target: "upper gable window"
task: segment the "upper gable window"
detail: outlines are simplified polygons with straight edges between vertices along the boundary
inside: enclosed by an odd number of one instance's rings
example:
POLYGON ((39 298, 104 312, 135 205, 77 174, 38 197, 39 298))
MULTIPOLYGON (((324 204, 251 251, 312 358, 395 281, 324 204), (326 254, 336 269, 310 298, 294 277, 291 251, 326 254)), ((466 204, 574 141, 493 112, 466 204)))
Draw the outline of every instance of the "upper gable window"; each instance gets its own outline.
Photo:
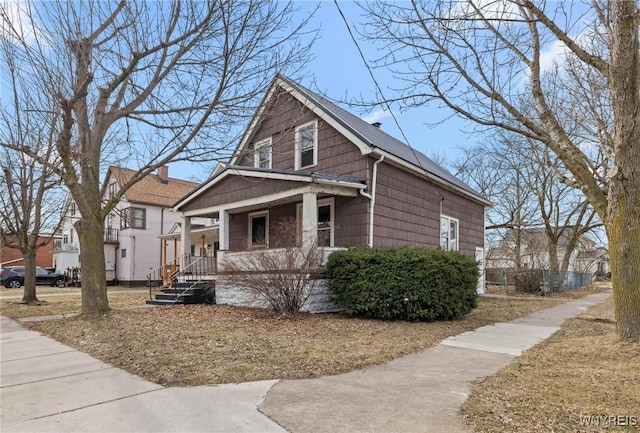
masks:
POLYGON ((272 168, 272 151, 271 138, 258 142, 255 146, 254 167, 268 169, 272 168))
POLYGON ((111 182, 108 187, 108 197, 109 199, 114 197, 115 195, 117 186, 115 182, 111 182))
POLYGON ((295 169, 297 170, 317 165, 317 152, 318 148, 317 127, 317 121, 312 121, 312 122, 298 126, 296 130, 295 169))

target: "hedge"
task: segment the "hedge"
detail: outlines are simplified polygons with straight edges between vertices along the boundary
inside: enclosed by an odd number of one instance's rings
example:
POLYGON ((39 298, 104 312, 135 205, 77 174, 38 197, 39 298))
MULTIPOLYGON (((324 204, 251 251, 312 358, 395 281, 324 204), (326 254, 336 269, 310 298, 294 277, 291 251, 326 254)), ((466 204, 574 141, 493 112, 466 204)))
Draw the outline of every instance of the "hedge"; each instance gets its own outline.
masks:
POLYGON ((470 312, 477 304, 478 267, 474 259, 455 252, 414 247, 373 248, 363 247, 356 247, 345 250, 333 252, 328 259, 327 268, 329 288, 334 302, 348 314, 362 317, 382 319, 420 321, 457 319, 470 312))

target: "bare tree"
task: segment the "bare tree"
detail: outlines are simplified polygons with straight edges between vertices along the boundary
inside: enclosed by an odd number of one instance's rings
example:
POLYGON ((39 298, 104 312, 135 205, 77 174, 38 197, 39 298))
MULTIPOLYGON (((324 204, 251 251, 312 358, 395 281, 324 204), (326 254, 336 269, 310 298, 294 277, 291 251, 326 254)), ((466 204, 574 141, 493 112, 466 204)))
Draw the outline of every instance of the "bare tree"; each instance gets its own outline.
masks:
POLYGON ((213 161, 225 156, 237 132, 237 123, 250 116, 258 103, 257 98, 262 94, 276 72, 294 73, 308 55, 309 46, 303 42, 307 18, 302 17, 298 23, 292 22, 292 4, 252 0, 147 2, 122 0, 74 2, 19 2, 0 5, 0 37, 19 49, 21 73, 30 77, 32 90, 55 98, 60 127, 55 142, 59 164, 52 163, 25 146, 11 146, 53 169, 63 180, 78 208, 81 218, 76 224, 83 264, 82 295, 82 313, 93 314, 108 310, 104 250, 104 220, 131 186, 162 165, 178 160, 213 161), (106 202, 101 202, 101 177, 107 165, 124 161, 138 171, 106 202))
POLYGON ((221 267, 221 271, 228 276, 229 282, 236 287, 243 289, 250 293, 252 298, 257 301, 266 301, 276 313, 293 318, 298 314, 310 296, 313 282, 317 279, 321 272, 323 254, 317 245, 301 245, 298 236, 298 225, 294 218, 283 218, 270 227, 271 243, 268 248, 253 249, 239 256, 226 258, 221 267))
POLYGON ((637 126, 640 109, 640 71, 638 2, 626 0, 593 1, 590 7, 575 3, 557 2, 535 3, 529 0, 495 1, 414 0, 410 3, 376 2, 365 7, 370 15, 370 36, 385 49, 379 65, 393 69, 401 82, 395 86, 402 88, 396 99, 408 106, 438 102, 482 128, 504 129, 543 144, 561 161, 569 175, 563 180, 583 192, 605 225, 609 241, 616 321, 619 335, 625 340, 640 341, 640 233, 640 130, 637 126), (557 91, 571 101, 569 91, 580 87, 578 81, 586 77, 598 82, 603 90, 599 110, 610 113, 611 131, 601 127, 588 107, 555 104, 557 91), (562 114, 570 109, 584 113, 583 123, 571 122, 562 114), (553 48, 559 48, 565 61, 547 62, 553 48), (598 147, 598 153, 609 161, 604 165, 587 151, 588 146, 598 147), (591 138, 596 131, 598 141, 585 141, 585 131, 591 138))
POLYGON ((453 164, 460 177, 477 186, 495 205, 488 212, 487 233, 491 233, 500 240, 501 247, 507 246, 513 257, 515 271, 519 271, 522 266, 523 247, 528 247, 526 232, 535 232, 537 236, 543 236, 543 242, 538 242, 547 257, 544 261, 545 269, 567 271, 572 257, 582 237, 603 225, 594 210, 580 192, 562 182, 557 175, 560 168, 557 161, 553 161, 547 149, 538 143, 523 139, 513 134, 497 133, 480 145, 465 149, 465 158, 453 164))
MULTIPOLYGON (((36 258, 37 250, 51 242, 59 223, 57 217, 64 195, 60 187, 60 178, 49 168, 27 154, 2 146, 0 150, 0 239, 3 246, 17 249, 21 252, 25 272, 23 302, 29 304, 38 302, 36 290, 36 258)), ((12 102, 5 106, 0 107, 0 143, 10 143, 16 147, 28 147, 33 153, 46 160, 55 161, 53 141, 58 119, 52 111, 51 99, 37 93, 32 93, 18 68, 19 62, 16 51, 11 45, 0 41, 0 60, 4 65, 4 76, 13 92, 8 99, 12 102)))
POLYGON ((521 167, 523 161, 519 158, 512 158, 501 148, 499 139, 494 141, 488 139, 486 143, 469 148, 463 149, 463 157, 457 161, 453 162, 452 166, 458 177, 478 189, 481 193, 492 201, 493 207, 488 210, 486 217, 486 227, 487 244, 491 249, 500 246, 506 247, 513 259, 515 271, 519 271, 522 267, 522 252, 523 242, 522 235, 525 229, 535 226, 539 220, 539 214, 533 193, 526 185, 523 178, 521 167))

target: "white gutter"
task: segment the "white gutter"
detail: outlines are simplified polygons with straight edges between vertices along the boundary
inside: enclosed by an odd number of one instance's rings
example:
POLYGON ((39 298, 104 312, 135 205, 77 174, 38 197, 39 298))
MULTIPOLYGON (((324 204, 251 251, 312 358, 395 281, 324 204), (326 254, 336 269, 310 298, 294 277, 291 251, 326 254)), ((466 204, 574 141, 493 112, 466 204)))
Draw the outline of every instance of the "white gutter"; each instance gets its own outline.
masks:
POLYGON ((371 249, 373 246, 374 224, 374 209, 376 196, 377 176, 377 171, 378 165, 384 161, 386 155, 381 155, 380 159, 374 162, 373 166, 373 170, 371 184, 371 194, 364 192, 364 189, 360 189, 360 194, 370 200, 369 213, 369 226, 368 241, 368 245, 371 249))

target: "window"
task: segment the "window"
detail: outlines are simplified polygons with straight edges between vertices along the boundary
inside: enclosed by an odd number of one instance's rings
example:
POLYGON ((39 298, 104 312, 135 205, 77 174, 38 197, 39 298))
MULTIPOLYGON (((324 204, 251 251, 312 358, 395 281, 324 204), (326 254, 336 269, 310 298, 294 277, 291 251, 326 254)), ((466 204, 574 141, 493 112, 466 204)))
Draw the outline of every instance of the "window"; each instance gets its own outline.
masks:
MULTIPOLYGON (((333 197, 328 199, 318 200, 318 226, 317 231, 318 245, 321 246, 329 247, 334 245, 334 201, 333 197)), ((301 203, 297 205, 298 237, 300 243, 302 230, 302 205, 301 203)))
POLYGON ((255 167, 260 168, 268 169, 272 168, 272 153, 271 138, 260 142, 256 144, 255 149, 255 159, 254 163, 255 167))
POLYGON ((333 236, 332 227, 332 204, 320 204, 318 207, 318 246, 333 246, 332 234, 333 236))
POLYGON ((302 125, 296 128, 296 143, 295 166, 296 171, 297 170, 317 165, 317 122, 313 120, 313 122, 302 125))
POLYGON ((69 233, 65 231, 63 234, 63 244, 68 244, 69 242, 69 233))
POLYGON ((111 182, 109 185, 108 190, 108 196, 109 198, 113 198, 115 196, 116 190, 116 184, 115 182, 111 182))
POLYGON ((122 249, 121 252, 121 258, 126 258, 126 257, 127 250, 126 249, 122 249))
POLYGON ((146 228, 146 209, 142 208, 129 207, 129 208, 123 210, 121 221, 121 228, 123 229, 127 228, 144 229, 146 228))
POLYGON ((71 216, 75 216, 76 212, 76 204, 75 202, 71 202, 70 210, 70 214, 71 216))
POLYGON ((253 247, 268 246, 268 237, 269 233, 268 228, 268 213, 264 212, 255 213, 249 214, 249 247, 253 247))
POLYGON ((441 216, 441 236, 440 245, 443 250, 454 251, 458 251, 458 220, 456 219, 445 216, 441 216))

